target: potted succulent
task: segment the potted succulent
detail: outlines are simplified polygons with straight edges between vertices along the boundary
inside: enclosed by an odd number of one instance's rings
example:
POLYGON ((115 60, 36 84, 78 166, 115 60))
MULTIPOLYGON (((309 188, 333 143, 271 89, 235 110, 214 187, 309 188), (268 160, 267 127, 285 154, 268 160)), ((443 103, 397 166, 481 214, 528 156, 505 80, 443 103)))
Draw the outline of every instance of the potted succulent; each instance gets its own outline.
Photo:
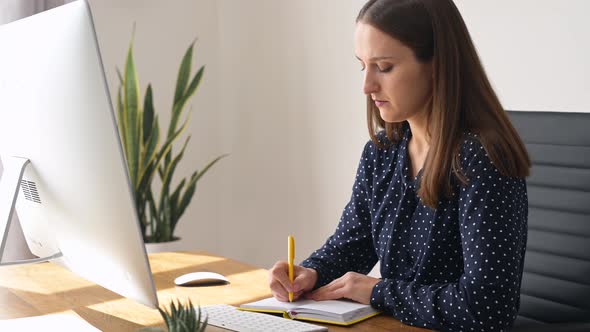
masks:
POLYGON ((198 181, 213 165, 227 155, 222 155, 212 160, 201 170, 195 170, 189 178, 183 178, 174 188, 172 182, 176 168, 181 161, 190 138, 190 134, 186 137, 182 146, 178 152, 173 151, 173 145, 181 136, 187 127, 190 120, 191 108, 181 123, 185 107, 197 89, 204 72, 204 66, 200 67, 195 75, 191 77, 192 58, 194 42, 189 46, 183 57, 178 74, 170 120, 166 136, 161 135, 158 116, 154 108, 152 87, 149 83, 141 103, 140 88, 133 55, 133 37, 128 50, 123 74, 117 69, 120 82, 117 98, 117 114, 119 130, 124 150, 143 237, 145 243, 160 243, 179 239, 174 234, 175 227, 194 196, 198 181), (155 194, 152 185, 157 177, 161 182, 160 192, 155 194))
MULTIPOLYGON (((208 320, 206 316, 203 320, 201 307, 199 305, 196 311, 195 309, 190 300, 189 299, 188 304, 184 305, 178 301, 178 305, 172 300, 170 304, 170 310, 159 308, 158 309, 165 322, 166 327, 169 332, 203 332, 208 324, 208 320)), ((164 332, 164 329, 157 327, 146 327, 138 330, 138 332, 164 332)))

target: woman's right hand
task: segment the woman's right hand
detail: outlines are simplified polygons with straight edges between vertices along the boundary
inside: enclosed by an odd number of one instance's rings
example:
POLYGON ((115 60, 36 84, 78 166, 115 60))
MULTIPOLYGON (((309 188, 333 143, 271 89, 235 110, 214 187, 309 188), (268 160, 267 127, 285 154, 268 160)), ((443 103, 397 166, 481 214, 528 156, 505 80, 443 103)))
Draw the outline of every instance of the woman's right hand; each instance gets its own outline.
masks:
POLYGON ((293 300, 295 301, 301 297, 304 294, 312 290, 316 283, 317 279, 317 272, 313 269, 295 265, 294 268, 294 279, 293 284, 291 284, 288 273, 288 263, 285 261, 279 261, 269 270, 269 281, 271 292, 276 299, 283 302, 289 302, 288 292, 293 291, 293 300))

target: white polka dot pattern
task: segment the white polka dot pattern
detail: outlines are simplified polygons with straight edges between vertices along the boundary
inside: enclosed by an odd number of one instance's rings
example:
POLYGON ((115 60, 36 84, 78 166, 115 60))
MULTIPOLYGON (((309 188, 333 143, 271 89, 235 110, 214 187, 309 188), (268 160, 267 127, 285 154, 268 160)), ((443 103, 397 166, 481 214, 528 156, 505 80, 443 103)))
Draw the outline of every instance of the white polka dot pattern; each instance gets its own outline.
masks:
MULTIPOLYGON (((370 140, 365 146, 358 170, 350 201, 345 208, 336 231, 319 250, 315 251, 302 265, 316 269, 319 277, 316 287, 322 286, 350 271, 368 273, 379 259, 381 263, 382 280, 373 288, 371 304, 407 324, 445 331, 507 331, 517 316, 519 305, 519 297, 527 234, 528 203, 525 179, 502 176, 490 160, 475 134, 466 134, 460 152, 463 169, 470 182, 466 185, 454 180, 452 196, 440 200, 436 210, 424 206, 415 192, 422 174, 415 178, 408 176, 407 146, 411 133, 406 125, 403 139, 386 149, 377 148, 370 140)), ((378 137, 383 143, 387 140, 381 132, 378 137)))

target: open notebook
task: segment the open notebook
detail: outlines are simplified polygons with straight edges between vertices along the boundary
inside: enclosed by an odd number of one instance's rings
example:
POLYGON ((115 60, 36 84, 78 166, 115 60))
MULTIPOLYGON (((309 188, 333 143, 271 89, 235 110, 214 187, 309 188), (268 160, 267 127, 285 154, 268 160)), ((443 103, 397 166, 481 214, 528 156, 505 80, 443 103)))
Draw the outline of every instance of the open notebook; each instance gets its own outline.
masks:
POLYGON ((274 298, 268 298, 259 301, 243 304, 237 309, 249 311, 273 313, 281 313, 286 318, 304 320, 341 325, 351 325, 379 314, 380 312, 368 305, 358 303, 344 300, 329 300, 325 301, 301 300, 291 303, 278 301, 274 298))

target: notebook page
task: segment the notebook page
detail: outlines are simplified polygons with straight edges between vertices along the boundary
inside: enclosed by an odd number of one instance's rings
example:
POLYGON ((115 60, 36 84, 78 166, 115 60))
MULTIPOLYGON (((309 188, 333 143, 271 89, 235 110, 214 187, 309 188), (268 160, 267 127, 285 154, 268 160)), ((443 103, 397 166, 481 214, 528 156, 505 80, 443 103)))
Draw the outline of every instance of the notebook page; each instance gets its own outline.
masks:
POLYGON ((300 309, 309 309, 314 311, 336 313, 334 314, 343 315, 347 313, 365 309, 370 307, 370 305, 362 304, 354 302, 341 300, 328 300, 324 301, 309 301, 309 303, 303 303, 297 307, 300 309))
POLYGON ((272 309, 282 311, 290 311, 298 307, 303 304, 309 303, 309 300, 303 300, 291 303, 287 302, 283 302, 279 301, 273 297, 254 302, 243 304, 239 307, 245 308, 262 309, 272 309))

